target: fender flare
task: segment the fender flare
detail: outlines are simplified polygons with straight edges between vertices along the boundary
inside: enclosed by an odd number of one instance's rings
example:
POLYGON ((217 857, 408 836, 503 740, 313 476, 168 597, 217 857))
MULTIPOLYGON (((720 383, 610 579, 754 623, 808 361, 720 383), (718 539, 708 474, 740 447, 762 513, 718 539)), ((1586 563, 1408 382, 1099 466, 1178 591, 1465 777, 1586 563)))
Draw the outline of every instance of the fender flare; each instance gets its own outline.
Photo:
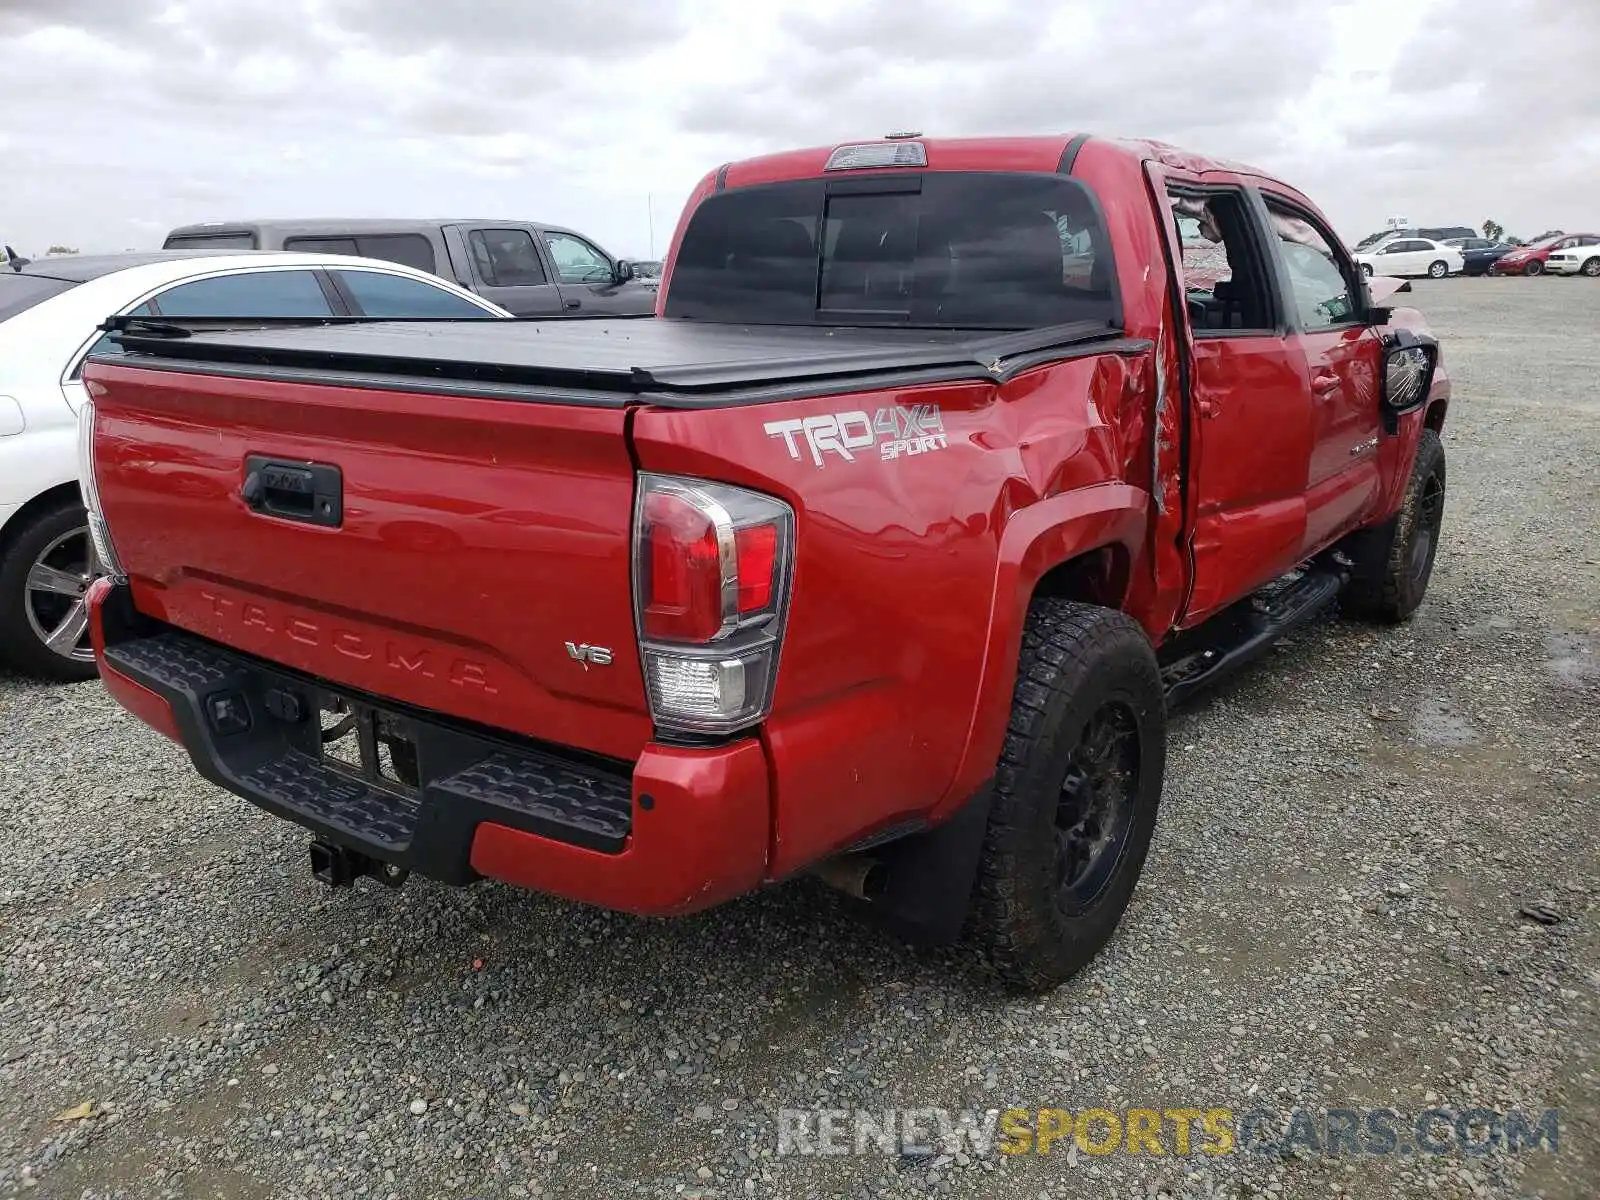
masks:
POLYGON ((930 815, 932 822, 946 818, 993 775, 1008 725, 1024 627, 1035 588, 1046 573, 1064 562, 1109 545, 1120 545, 1128 552, 1131 578, 1136 578, 1151 514, 1151 498, 1146 491, 1123 483, 1108 483, 1052 496, 1015 512, 1002 532, 987 629, 985 655, 966 742, 952 782, 930 815))

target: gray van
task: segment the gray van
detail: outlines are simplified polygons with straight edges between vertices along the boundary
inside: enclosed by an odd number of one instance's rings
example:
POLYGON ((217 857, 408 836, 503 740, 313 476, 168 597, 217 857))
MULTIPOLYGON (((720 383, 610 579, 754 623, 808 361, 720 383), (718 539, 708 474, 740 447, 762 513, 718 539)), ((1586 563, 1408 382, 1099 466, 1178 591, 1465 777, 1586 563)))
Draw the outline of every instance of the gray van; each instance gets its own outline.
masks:
POLYGON ((164 249, 257 249, 352 254, 398 262, 452 280, 519 316, 582 315, 646 315, 654 312, 656 291, 637 278, 631 262, 615 259, 582 234, 557 226, 515 221, 332 219, 314 220, 209 222, 175 228, 165 238, 164 249))

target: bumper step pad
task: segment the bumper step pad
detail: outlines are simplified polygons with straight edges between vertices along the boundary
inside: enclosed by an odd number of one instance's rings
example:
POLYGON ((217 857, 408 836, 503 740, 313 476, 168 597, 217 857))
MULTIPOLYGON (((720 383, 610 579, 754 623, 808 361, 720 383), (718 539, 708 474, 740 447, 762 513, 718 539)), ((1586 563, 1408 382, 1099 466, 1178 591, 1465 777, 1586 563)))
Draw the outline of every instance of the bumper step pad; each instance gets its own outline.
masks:
POLYGON ((323 838, 388 862, 454 883, 474 878, 469 856, 477 825, 486 821, 604 853, 618 853, 626 847, 632 824, 632 780, 627 764, 564 755, 559 750, 397 706, 289 672, 169 627, 110 642, 103 665, 163 697, 171 705, 186 748, 203 775, 263 808, 304 825, 323 838), (317 714, 333 695, 352 711, 396 715, 411 740, 411 772, 404 783, 325 756, 317 714))
POLYGON ((498 753, 433 785, 439 791, 526 814, 542 820, 569 824, 606 839, 625 839, 631 825, 632 801, 630 782, 616 777, 579 775, 557 760, 534 751, 517 754, 498 753))

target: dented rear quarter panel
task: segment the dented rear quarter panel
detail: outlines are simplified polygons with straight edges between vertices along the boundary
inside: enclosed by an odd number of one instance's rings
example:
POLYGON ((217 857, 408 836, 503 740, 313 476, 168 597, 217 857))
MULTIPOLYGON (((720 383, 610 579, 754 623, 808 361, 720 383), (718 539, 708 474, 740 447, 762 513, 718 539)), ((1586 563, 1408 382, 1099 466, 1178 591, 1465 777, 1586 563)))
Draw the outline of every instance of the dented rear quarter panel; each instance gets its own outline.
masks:
MULTIPOLYGON (((1118 545, 1127 569, 1124 608, 1158 641, 1182 609, 1188 578, 1176 537, 1184 519, 1181 474, 1182 393, 1161 223, 1155 219, 1137 151, 1093 139, 1079 149, 1072 173, 1097 193, 1113 246, 1126 333, 1151 345, 1140 354, 1081 357, 1032 369, 1002 383, 963 383, 720 411, 639 410, 631 429, 642 469, 720 479, 781 495, 797 510, 798 547, 792 607, 766 739, 774 774, 775 836, 769 873, 778 878, 879 830, 947 816, 991 778, 1001 750, 1030 599, 1039 580, 1055 566, 1103 546, 1118 545), (766 424, 921 403, 939 406, 946 444, 936 452, 885 460, 876 445, 851 461, 825 451, 820 464, 803 443, 797 456, 766 424)), ((1064 144, 1029 138, 928 142, 929 170, 1057 171, 1064 144)), ((680 219, 674 249, 698 203, 717 190, 820 175, 830 149, 824 146, 739 162, 704 176, 680 219)), ((660 302, 670 289, 670 254, 660 302)))
POLYGON ((1027 604, 1035 583, 1049 568, 1084 551, 1116 543, 1131 563, 1143 560, 1149 496, 1124 480, 1147 469, 1145 393, 1150 354, 1082 357, 1033 369, 1002 383, 956 383, 724 410, 641 409, 631 427, 641 469, 724 480, 780 496, 795 508, 797 528, 793 597, 771 717, 764 728, 775 781, 775 837, 770 873, 778 878, 877 830, 947 814, 984 784, 999 756, 1027 604), (914 424, 927 405, 938 409, 939 444, 910 453, 886 431, 869 446, 817 447, 791 428, 795 420, 843 418, 845 428, 914 424))

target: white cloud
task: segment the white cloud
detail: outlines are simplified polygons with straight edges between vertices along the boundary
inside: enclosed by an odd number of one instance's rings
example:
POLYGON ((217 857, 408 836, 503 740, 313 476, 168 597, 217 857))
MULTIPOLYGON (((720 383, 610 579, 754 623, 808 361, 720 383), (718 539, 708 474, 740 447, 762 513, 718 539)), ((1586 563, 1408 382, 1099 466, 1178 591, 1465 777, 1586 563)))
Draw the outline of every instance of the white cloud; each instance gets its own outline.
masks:
POLYGON ((1318 200, 1347 235, 1360 236, 1394 212, 1442 224, 1497 219, 1515 232, 1600 226, 1600 5, 1552 0, 1281 0, 1245 7, 1228 0, 1074 0, 1065 3, 853 0, 467 0, 460 6, 368 0, 172 0, 148 7, 119 0, 5 0, 0 23, 0 146, 6 149, 0 239, 31 249, 58 242, 100 249, 157 244, 164 229, 187 221, 256 216, 392 215, 537 218, 578 227, 625 255, 662 250, 683 199, 706 170, 753 153, 916 127, 932 135, 1080 130, 1158 138, 1277 172, 1318 200))

